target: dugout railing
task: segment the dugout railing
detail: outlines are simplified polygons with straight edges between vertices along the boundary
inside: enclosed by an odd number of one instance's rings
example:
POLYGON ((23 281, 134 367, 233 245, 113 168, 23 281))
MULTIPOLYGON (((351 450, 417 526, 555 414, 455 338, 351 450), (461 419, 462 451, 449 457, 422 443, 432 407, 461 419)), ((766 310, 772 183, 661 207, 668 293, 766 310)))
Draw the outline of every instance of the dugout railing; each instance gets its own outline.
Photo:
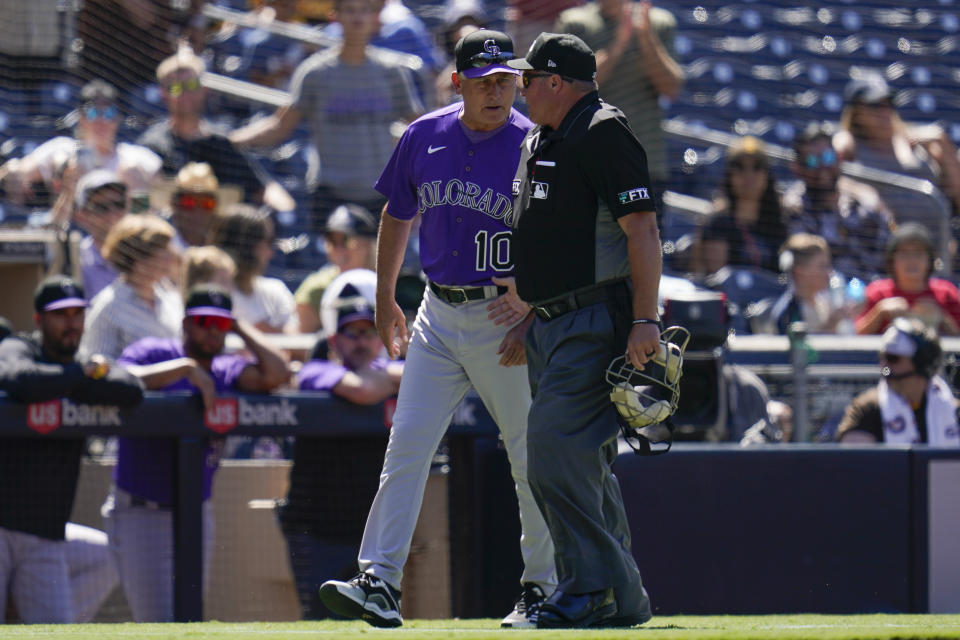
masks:
MULTIPOLYGON (((92 436, 121 436, 176 439, 174 502, 174 528, 175 620, 185 622, 203 620, 201 535, 202 472, 206 438, 213 436, 227 435, 246 436, 382 436, 385 426, 385 405, 359 406, 338 400, 323 392, 228 396, 219 398, 214 413, 204 414, 198 397, 182 393, 147 392, 144 402, 135 408, 80 404, 61 399, 27 405, 8 400, 0 391, 0 447, 4 438, 36 437, 49 438, 84 438, 92 436)), ((457 476, 469 467, 469 441, 476 437, 495 435, 495 427, 476 399, 468 399, 455 416, 449 431, 452 459, 462 455, 464 460, 451 465, 451 503, 461 502, 454 487, 466 490, 473 483, 457 476)), ((469 547, 469 533, 461 528, 461 537, 469 547)))
MULTIPOLYGON (((671 587, 695 578, 696 570, 674 555, 700 558, 705 548, 690 542, 702 535, 705 545, 720 532, 741 531, 744 537, 712 559, 713 565, 732 571, 728 561, 758 553, 784 553, 783 545, 811 558, 801 579, 814 582, 817 570, 833 567, 831 575, 861 573, 863 579, 847 575, 847 591, 859 600, 813 589, 814 597, 794 601, 810 610, 833 611, 885 610, 918 611, 960 609, 947 595, 954 586, 951 576, 960 576, 960 550, 943 535, 943 523, 960 523, 960 483, 944 482, 960 470, 960 452, 932 452, 923 447, 842 447, 835 445, 774 445, 745 449, 730 445, 679 444, 670 455, 651 460, 624 453, 617 465, 632 526, 638 563, 660 589, 659 612, 692 612, 682 590, 672 594, 671 587), (840 562, 824 553, 823 536, 809 549, 811 534, 837 527, 825 514, 848 517, 846 531, 857 531, 858 513, 865 523, 887 521, 886 530, 874 526, 855 552, 840 562), (894 578, 870 588, 879 575, 869 569, 871 553, 881 553, 886 546, 896 549, 897 562, 890 561, 894 578), (760 527, 778 527, 769 517, 772 504, 776 513, 797 513, 798 523, 776 532, 773 547, 760 527), (896 590, 895 597, 871 599, 869 593, 886 594, 896 590), (668 556, 650 555, 650 548, 669 550, 668 556), (929 462, 943 458, 947 462, 934 469, 929 462)), ((384 405, 358 407, 321 392, 220 397, 216 413, 205 416, 197 396, 150 392, 138 408, 91 407, 58 400, 29 406, 0 397, 0 439, 14 437, 68 438, 121 435, 176 439, 175 534, 176 620, 194 621, 203 619, 200 546, 202 466, 205 438, 218 435, 290 435, 333 436, 382 435, 385 422, 384 405)), ((455 617, 493 616, 514 597, 510 588, 520 575, 519 550, 510 546, 519 530, 508 467, 493 422, 477 398, 470 395, 455 416, 449 434, 449 491, 451 598, 455 617)), ((732 338, 725 349, 725 359, 751 368, 774 388, 794 392, 796 375, 808 376, 807 397, 792 399, 815 408, 825 394, 849 394, 876 382, 878 337, 809 336, 800 347, 812 362, 800 371, 791 366, 790 340, 779 335, 732 338), (826 387, 808 381, 827 380, 826 387)), ((744 598, 752 593, 751 584, 770 585, 772 568, 762 564, 744 566, 735 582, 744 598)), ((800 611, 768 589, 754 611, 800 611)), ((696 611, 725 611, 726 599, 704 592, 696 611)), ((943 339, 949 358, 960 350, 960 338, 943 339)), ((782 593, 792 593, 786 576, 782 593)))

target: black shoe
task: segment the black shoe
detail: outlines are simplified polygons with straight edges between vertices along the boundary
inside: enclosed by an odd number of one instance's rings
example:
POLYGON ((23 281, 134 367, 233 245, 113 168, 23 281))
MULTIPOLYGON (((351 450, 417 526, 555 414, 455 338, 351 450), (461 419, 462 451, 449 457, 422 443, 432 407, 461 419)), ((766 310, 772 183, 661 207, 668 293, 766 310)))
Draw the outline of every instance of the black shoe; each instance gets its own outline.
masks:
POLYGON ((400 593, 383 580, 367 573, 360 573, 348 582, 332 580, 323 583, 319 591, 320 598, 326 607, 333 612, 346 618, 361 619, 376 627, 400 627, 403 621, 400 612, 400 593))
POLYGON ((540 607, 545 599, 545 595, 540 586, 534 583, 524 583, 522 593, 516 602, 514 609, 501 621, 501 628, 536 628, 540 607))
POLYGON ((615 595, 617 610, 616 615, 601 621, 597 626, 612 628, 625 628, 644 624, 652 618, 650 600, 645 589, 641 585, 640 588, 615 588, 615 595))
POLYGON ((613 589, 609 589, 581 594, 570 594, 557 591, 541 605, 537 624, 537 628, 581 628, 594 626, 600 624, 603 620, 613 617, 617 611, 613 589))

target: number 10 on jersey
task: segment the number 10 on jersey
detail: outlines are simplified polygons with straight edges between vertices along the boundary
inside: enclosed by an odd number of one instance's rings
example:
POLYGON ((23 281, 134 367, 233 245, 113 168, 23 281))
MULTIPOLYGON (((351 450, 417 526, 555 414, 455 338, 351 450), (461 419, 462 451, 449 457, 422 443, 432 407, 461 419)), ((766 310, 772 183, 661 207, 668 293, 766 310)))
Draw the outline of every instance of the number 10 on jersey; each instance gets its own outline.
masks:
POLYGON ((488 231, 482 230, 475 235, 476 255, 476 271, 481 272, 486 272, 490 269, 500 272, 510 271, 513 266, 510 258, 511 238, 511 232, 503 231, 490 235, 488 231))

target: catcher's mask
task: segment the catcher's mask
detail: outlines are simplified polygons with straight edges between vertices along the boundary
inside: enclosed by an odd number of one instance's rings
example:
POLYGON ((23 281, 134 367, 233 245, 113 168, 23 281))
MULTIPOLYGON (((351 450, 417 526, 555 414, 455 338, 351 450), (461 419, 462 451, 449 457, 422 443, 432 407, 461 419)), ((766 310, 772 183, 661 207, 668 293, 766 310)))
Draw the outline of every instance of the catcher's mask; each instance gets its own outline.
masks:
POLYGON ((673 425, 668 421, 677 409, 679 398, 679 382, 682 375, 683 355, 690 338, 689 330, 679 326, 672 326, 662 332, 660 345, 654 358, 645 364, 643 370, 633 367, 625 355, 613 359, 606 371, 606 380, 613 388, 609 396, 618 412, 618 421, 625 438, 636 453, 650 455, 666 453, 672 444, 673 425))

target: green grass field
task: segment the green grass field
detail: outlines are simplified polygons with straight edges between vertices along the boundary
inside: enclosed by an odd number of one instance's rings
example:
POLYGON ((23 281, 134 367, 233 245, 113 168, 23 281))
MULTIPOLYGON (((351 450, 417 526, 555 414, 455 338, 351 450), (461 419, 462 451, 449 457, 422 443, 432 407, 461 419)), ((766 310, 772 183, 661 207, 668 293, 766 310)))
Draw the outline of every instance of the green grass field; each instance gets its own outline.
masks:
POLYGON ((819 640, 960 638, 960 615, 875 615, 843 616, 811 615, 748 616, 658 616, 646 625, 628 630, 566 630, 562 631, 500 630, 498 620, 488 619, 454 620, 408 620, 402 628, 390 630, 376 629, 361 622, 232 623, 164 624, 66 625, 0 626, 0 638, 53 638, 95 640, 131 639, 248 640, 291 640, 307 638, 329 638, 339 640, 372 640, 376 638, 400 638, 404 640, 487 640, 517 635, 528 640, 564 639, 607 640, 631 639, 636 640, 715 640, 760 638, 769 639, 815 639, 819 640))

